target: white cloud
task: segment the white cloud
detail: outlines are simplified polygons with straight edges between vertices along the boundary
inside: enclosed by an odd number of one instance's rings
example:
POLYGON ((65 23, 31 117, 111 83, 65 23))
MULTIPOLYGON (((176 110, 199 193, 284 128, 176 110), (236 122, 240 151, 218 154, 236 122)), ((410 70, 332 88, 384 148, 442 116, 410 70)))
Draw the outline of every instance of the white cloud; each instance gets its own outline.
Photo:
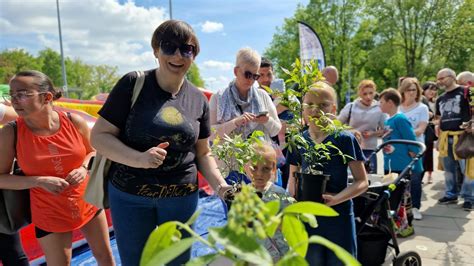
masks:
POLYGON ((201 31, 205 33, 210 33, 219 32, 223 30, 224 29, 224 25, 222 23, 209 21, 205 21, 201 26, 201 31))
POLYGON ((227 87, 232 78, 228 76, 219 76, 215 77, 210 77, 204 78, 205 84, 206 82, 207 89, 212 91, 215 92, 220 91, 227 87))
POLYGON ((214 69, 221 70, 225 71, 230 70, 235 66, 233 64, 229 62, 225 62, 212 60, 208 60, 208 61, 203 62, 202 66, 207 69, 214 69))
MULTIPOLYGON (((137 6, 131 0, 121 4, 116 0, 82 0, 80 1, 60 1, 61 22, 64 52, 66 57, 75 58, 80 58, 85 62, 91 64, 105 64, 113 66, 118 66, 121 73, 139 69, 146 69, 156 66, 150 45, 151 36, 156 27, 168 17, 164 8, 158 7, 145 8, 137 6)), ((2 10, 0 14, 0 42, 3 47, 9 47, 8 40, 25 38, 30 35, 39 42, 32 45, 31 40, 21 43, 16 42, 15 46, 26 46, 28 50, 42 50, 47 46, 59 52, 58 31, 55 1, 29 0, 26 4, 16 0, 2 0, 2 10)))

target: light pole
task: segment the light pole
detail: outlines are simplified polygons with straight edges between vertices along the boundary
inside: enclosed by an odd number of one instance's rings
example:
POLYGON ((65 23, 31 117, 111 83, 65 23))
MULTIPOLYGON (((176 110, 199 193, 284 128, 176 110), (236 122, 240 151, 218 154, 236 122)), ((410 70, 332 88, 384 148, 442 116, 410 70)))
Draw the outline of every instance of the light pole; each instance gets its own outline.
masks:
POLYGON ((65 65, 63 48, 62 39, 61 22, 60 17, 59 0, 56 0, 57 8, 58 27, 59 31, 60 50, 61 54, 62 73, 63 81, 63 87, 65 94, 66 97, 68 97, 68 90, 67 81, 66 70, 65 65))
POLYGON ((172 14, 172 0, 169 0, 169 5, 170 15, 170 19, 173 19, 172 14))

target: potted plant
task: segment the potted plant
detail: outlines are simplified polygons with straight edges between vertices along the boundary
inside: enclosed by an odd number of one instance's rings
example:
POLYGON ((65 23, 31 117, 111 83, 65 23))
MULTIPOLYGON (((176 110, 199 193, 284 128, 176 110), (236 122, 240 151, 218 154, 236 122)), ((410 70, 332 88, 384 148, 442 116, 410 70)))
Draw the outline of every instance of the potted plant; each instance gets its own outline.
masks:
POLYGON ((311 143, 303 137, 303 131, 307 128, 306 123, 314 123, 324 132, 330 134, 337 134, 350 128, 337 120, 330 114, 321 113, 319 117, 310 117, 308 121, 304 121, 303 114, 303 96, 313 87, 316 82, 324 80, 316 62, 312 61, 306 64, 302 64, 297 58, 295 62, 292 66, 292 70, 282 68, 283 72, 289 76, 285 81, 288 85, 286 90, 279 95, 281 98, 281 104, 285 106, 293 113, 294 117, 287 122, 287 146, 290 153, 295 149, 300 150, 304 150, 303 156, 306 162, 308 162, 308 167, 295 174, 295 194, 297 201, 309 201, 322 202, 322 195, 325 191, 326 184, 330 177, 319 170, 322 165, 325 161, 330 160, 334 156, 341 156, 345 160, 351 157, 342 153, 339 148, 334 145, 330 142, 322 143, 311 143))

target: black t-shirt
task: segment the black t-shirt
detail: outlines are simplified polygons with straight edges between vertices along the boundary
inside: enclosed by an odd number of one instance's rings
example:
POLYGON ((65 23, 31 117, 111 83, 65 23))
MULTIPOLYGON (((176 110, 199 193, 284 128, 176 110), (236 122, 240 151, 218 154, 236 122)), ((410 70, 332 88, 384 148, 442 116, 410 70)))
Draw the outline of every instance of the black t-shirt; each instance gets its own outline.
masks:
POLYGON ((151 197, 167 197, 184 196, 197 190, 197 168, 195 162, 195 145, 198 139, 204 139, 210 137, 209 109, 207 100, 201 91, 185 80, 178 94, 173 96, 159 87, 156 77, 156 70, 145 71, 145 82, 136 102, 130 111, 131 99, 136 78, 136 72, 128 73, 118 81, 101 110, 99 111, 99 115, 120 129, 119 139, 126 145, 134 149, 142 152, 163 142, 169 142, 166 158, 161 166, 155 169, 147 169, 135 168, 113 162, 108 177, 114 186, 123 191, 137 195, 151 197))
POLYGON ((460 86, 453 90, 448 92, 443 93, 436 101, 436 115, 441 116, 440 123, 440 129, 444 131, 462 131, 459 127, 462 123, 470 120, 469 107, 469 102, 464 95, 464 87, 460 86))

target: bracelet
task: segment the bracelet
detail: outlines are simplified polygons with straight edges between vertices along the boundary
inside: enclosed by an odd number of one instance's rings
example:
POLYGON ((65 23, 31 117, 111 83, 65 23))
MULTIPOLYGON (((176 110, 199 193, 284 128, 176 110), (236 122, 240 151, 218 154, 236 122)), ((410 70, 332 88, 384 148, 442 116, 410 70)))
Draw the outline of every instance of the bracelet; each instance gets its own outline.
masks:
POLYGON ((87 165, 83 164, 82 163, 81 167, 87 170, 88 170, 88 169, 87 165))

